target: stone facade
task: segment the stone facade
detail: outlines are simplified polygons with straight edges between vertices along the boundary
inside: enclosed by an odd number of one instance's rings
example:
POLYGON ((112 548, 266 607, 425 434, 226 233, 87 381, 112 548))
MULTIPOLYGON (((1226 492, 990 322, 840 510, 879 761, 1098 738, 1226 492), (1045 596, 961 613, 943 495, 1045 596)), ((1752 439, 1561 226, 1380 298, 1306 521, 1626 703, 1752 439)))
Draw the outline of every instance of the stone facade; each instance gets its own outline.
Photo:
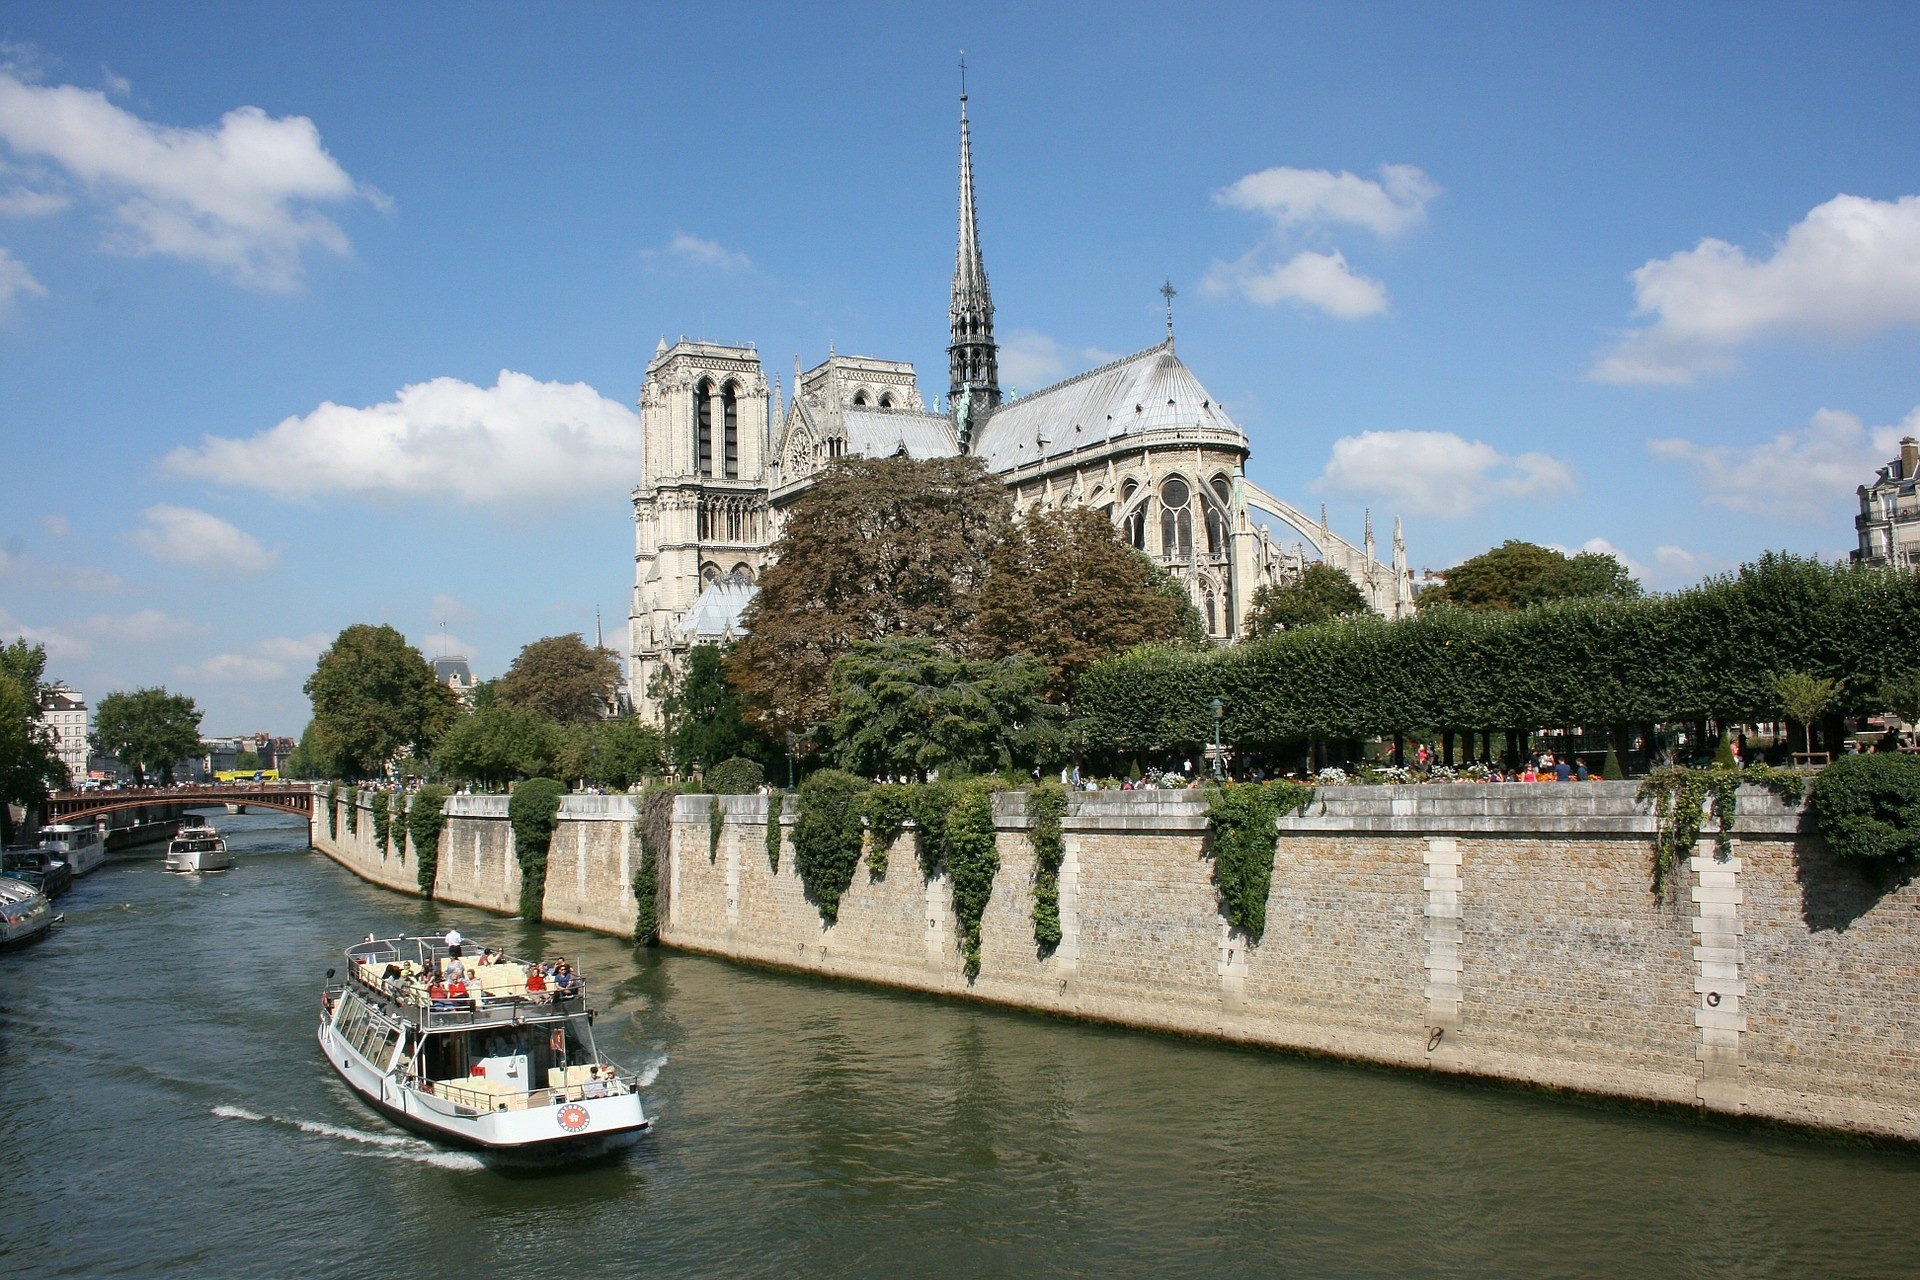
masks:
POLYGON ((1873 564, 1890 564, 1908 567, 1920 566, 1920 442, 1908 436, 1900 441, 1900 455, 1880 470, 1872 484, 1858 486, 1860 509, 1855 519, 1858 546, 1851 554, 1852 561, 1873 564))
MULTIPOLYGON (((776 873, 765 855, 766 797, 725 797, 723 838, 709 856, 709 797, 681 797, 659 889, 662 943, 742 960, 1140 1027, 1920 1142, 1920 883, 1879 894, 1801 829, 1802 816, 1765 792, 1745 791, 1729 857, 1706 838, 1664 895, 1650 890, 1652 819, 1634 802, 1632 783, 1321 789, 1309 811, 1282 819, 1264 936, 1255 943, 1225 926, 1211 879, 1204 800, 1186 791, 1076 794, 1063 824, 1059 948, 1042 955, 1030 925, 1034 860, 1018 795, 995 797, 1001 867, 983 920, 981 974, 964 978, 947 877, 921 880, 911 831, 897 842, 883 878, 861 866, 831 928, 807 900, 785 843, 776 873)), ((613 933, 631 932, 632 801, 625 797, 568 797, 549 860, 547 917, 613 933)), ((438 897, 513 912, 518 901, 502 801, 464 798, 443 839, 438 897)), ((315 843, 359 874, 410 891, 413 881, 373 855, 365 815, 359 840, 326 840, 324 816, 315 818, 315 843)))

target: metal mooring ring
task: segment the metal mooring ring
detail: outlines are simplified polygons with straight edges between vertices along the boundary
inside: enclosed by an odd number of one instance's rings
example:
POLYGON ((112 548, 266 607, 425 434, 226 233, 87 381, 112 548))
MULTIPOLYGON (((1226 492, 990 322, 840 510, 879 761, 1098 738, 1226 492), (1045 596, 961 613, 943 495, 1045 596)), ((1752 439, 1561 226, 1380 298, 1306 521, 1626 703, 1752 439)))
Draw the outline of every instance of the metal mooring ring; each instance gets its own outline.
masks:
POLYGON ((1427 1051, 1432 1052, 1436 1049, 1445 1035, 1444 1028, 1432 1028, 1427 1045, 1427 1051))
POLYGON ((1706 996, 1706 1002, 1709 1007, 1718 1007, 1721 1002, 1721 995, 1717 992, 1709 992, 1706 996))

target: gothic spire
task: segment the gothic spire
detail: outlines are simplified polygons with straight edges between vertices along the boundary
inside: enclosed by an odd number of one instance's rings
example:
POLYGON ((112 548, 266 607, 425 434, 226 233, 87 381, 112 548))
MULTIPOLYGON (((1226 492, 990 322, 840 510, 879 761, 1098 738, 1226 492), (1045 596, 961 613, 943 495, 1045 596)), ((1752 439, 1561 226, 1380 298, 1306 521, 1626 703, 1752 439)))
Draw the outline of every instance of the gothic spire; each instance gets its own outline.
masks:
POLYGON ((993 309, 987 276, 979 244, 963 60, 961 97, 958 241, 950 301, 950 387, 952 410, 959 418, 962 448, 968 445, 974 423, 1000 403, 996 346, 992 331, 993 309))

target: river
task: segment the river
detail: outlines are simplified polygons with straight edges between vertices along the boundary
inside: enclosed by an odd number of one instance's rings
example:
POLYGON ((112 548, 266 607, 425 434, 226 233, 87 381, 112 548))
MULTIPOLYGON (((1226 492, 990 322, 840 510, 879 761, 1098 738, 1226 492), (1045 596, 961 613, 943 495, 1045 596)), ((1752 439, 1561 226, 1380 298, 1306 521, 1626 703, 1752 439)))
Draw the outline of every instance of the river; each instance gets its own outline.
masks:
POLYGON ((169 877, 154 856, 116 859, 61 900, 68 922, 42 944, 0 956, 1 1273, 10 1277, 150 1275, 466 1278, 714 1276, 1095 1275, 1543 1277, 1912 1276, 1920 1272, 1920 1157, 1062 1021, 946 1000, 774 973, 426 903, 365 885, 305 846, 305 828, 279 815, 219 816, 240 861, 227 876, 169 877), (343 945, 366 934, 449 927, 518 952, 574 958, 593 985, 602 1048, 653 1077, 645 1096, 658 1128, 615 1159, 562 1169, 496 1162, 426 1143, 387 1124, 335 1082, 313 1040, 320 982, 343 945))

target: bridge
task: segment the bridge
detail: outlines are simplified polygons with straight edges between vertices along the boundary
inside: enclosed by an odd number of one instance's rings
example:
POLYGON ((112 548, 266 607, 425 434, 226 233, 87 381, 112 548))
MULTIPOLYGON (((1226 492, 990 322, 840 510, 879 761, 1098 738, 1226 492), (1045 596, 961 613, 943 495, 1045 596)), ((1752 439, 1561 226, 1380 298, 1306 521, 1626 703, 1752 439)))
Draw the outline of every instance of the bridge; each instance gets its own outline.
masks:
POLYGON ((163 804, 194 808, 234 803, 275 809, 311 818, 314 808, 314 794, 310 783, 237 782, 224 784, 134 788, 53 793, 47 804, 48 822, 57 823, 83 821, 118 810, 163 804))

